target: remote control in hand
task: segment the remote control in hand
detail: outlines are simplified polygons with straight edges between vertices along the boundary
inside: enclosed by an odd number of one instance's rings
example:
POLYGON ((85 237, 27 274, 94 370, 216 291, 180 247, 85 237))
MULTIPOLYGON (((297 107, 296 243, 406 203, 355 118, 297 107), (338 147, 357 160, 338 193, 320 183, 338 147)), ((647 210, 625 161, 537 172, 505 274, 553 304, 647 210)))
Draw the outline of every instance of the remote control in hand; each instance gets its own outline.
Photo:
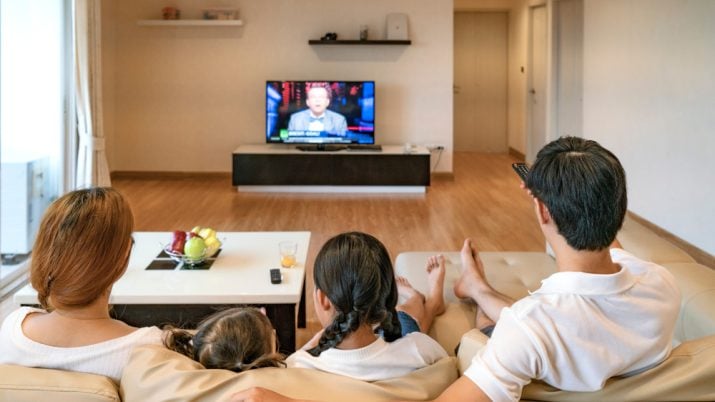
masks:
POLYGON ((279 268, 272 268, 274 269, 270 269, 270 279, 272 284, 280 284, 282 281, 282 275, 279 268))
POLYGON ((514 163, 513 162, 512 167, 519 176, 524 183, 526 183, 529 170, 528 166, 524 163, 514 163))

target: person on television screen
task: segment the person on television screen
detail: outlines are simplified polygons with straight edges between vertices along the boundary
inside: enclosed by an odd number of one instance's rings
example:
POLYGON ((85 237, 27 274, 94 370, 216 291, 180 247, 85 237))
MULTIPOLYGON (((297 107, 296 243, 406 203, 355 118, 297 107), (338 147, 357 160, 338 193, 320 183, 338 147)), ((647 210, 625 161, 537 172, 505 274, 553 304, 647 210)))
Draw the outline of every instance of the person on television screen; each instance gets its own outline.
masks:
POLYGON ((288 128, 289 131, 309 131, 322 132, 334 135, 345 136, 347 132, 347 123, 345 117, 340 114, 327 109, 330 103, 332 94, 329 86, 325 83, 317 83, 310 85, 307 94, 306 104, 309 108, 292 114, 289 121, 288 128))

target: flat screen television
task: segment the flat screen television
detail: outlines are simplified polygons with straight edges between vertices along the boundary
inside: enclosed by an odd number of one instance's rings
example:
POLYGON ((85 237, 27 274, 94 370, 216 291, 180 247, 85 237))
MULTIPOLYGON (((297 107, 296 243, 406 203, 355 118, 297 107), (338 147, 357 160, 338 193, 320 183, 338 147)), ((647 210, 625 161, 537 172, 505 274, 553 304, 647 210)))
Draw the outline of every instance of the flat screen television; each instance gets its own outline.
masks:
POLYGON ((374 81, 266 81, 266 143, 305 144, 315 145, 318 150, 329 144, 375 144, 375 85, 374 81))

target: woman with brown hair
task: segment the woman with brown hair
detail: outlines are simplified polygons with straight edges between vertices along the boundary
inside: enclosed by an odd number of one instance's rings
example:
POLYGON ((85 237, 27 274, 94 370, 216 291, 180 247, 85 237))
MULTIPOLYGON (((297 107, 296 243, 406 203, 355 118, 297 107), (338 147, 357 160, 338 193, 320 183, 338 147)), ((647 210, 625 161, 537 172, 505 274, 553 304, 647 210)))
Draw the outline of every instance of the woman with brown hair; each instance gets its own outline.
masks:
POLYGON ((60 369, 104 375, 118 382, 131 351, 138 344, 162 344, 162 332, 158 327, 136 328, 111 318, 109 312, 109 297, 113 285, 125 272, 132 246, 133 216, 129 205, 119 192, 110 188, 92 188, 70 192, 52 203, 43 217, 33 249, 30 268, 30 280, 43 309, 23 307, 8 315, 0 330, 0 362, 28 366, 60 369))

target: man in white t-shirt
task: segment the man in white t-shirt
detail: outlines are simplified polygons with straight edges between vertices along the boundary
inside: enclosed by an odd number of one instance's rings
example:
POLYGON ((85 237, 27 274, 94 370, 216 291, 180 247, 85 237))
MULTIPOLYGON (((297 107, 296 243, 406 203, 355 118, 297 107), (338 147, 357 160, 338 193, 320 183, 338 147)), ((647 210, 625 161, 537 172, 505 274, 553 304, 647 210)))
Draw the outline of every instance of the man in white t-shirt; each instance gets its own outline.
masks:
POLYGON ((617 157, 594 141, 573 137, 564 137, 547 144, 538 154, 524 185, 532 197, 537 219, 547 241, 555 253, 558 272, 543 280, 540 288, 521 300, 515 301, 495 290, 487 281, 474 244, 467 238, 461 253, 463 272, 455 287, 455 295, 472 299, 478 304, 477 327, 492 338, 473 359, 465 374, 442 394, 436 401, 518 401, 523 387, 535 378, 566 391, 595 391, 601 389, 608 378, 643 371, 660 363, 669 355, 680 302, 680 294, 672 276, 665 268, 641 260, 621 249, 615 237, 622 225, 627 205, 625 173, 617 157))

